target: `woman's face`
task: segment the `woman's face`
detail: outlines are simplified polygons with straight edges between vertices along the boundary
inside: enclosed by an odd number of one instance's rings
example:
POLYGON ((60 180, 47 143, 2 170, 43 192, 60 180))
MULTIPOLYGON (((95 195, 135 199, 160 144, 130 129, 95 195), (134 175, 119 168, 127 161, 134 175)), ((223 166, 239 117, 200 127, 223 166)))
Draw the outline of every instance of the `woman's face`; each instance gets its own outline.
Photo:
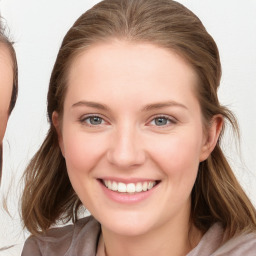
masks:
POLYGON ((8 48, 4 45, 0 43, 0 146, 2 143, 6 127, 9 114, 9 109, 11 98, 13 83, 13 74, 12 61, 8 48))
POLYGON ((53 113, 53 121, 59 132, 59 141, 72 185, 84 205, 101 224, 103 229, 119 234, 128 235, 139 235, 175 223, 188 223, 190 212, 190 196, 197 174, 199 162, 207 158, 209 151, 208 139, 203 132, 202 118, 199 103, 195 95, 197 83, 197 76, 191 67, 180 57, 175 53, 150 44, 132 44, 120 41, 115 41, 108 44, 97 45, 79 55, 72 64, 69 75, 67 93, 65 98, 63 120, 59 121, 57 113, 53 113))

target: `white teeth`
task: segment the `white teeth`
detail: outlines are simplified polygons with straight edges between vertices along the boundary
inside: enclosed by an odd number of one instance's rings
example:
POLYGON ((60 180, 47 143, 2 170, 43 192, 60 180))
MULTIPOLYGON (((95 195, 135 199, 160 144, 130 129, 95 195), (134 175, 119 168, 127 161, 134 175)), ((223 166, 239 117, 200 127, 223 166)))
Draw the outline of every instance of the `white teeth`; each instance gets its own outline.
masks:
POLYGON ((136 192, 141 192, 142 190, 142 183, 140 182, 136 184, 136 192))
POLYGON ((113 191, 117 191, 118 190, 118 186, 117 182, 114 181, 112 184, 112 189, 113 191))
POLYGON ((112 181, 108 180, 103 180, 103 182, 107 188, 113 191, 117 191, 123 193, 133 193, 138 192, 136 193, 144 192, 153 188, 156 184, 156 182, 154 181, 149 181, 133 183, 126 184, 121 182, 112 181))
POLYGON ((148 189, 149 191, 152 187, 153 189, 153 182, 149 182, 148 185, 148 189))
POLYGON ((127 184, 126 189, 127 192, 130 193, 134 193, 135 191, 135 184, 133 183, 129 183, 131 184, 127 184))
POLYGON ((147 181, 146 183, 145 181, 142 186, 142 190, 145 191, 147 191, 148 185, 147 181))
MULTIPOLYGON (((120 182, 119 184, 118 182, 118 190, 117 188, 118 192, 126 192, 126 185, 125 184, 120 182)), ((111 187, 108 188, 113 189, 111 187)))

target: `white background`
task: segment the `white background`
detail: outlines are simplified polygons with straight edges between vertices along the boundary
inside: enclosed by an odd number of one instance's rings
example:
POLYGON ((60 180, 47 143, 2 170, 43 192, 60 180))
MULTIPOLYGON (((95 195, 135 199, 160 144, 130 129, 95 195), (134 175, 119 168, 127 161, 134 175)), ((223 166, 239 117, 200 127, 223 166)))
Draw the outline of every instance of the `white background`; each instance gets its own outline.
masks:
MULTIPOLYGON (((18 201, 20 194, 19 180, 29 160, 38 148, 44 137, 48 128, 46 116, 46 97, 50 73, 63 37, 69 28, 80 15, 98 1, 80 0, 71 1, 65 0, 0 0, 0 7, 1 15, 6 19, 14 41, 18 59, 19 69, 19 95, 16 107, 10 118, 4 142, 4 166, 1 191, 1 198, 8 192, 8 203, 12 217, 8 216, 0 205, 0 247, 12 244, 18 244, 6 252, 0 252, 0 255, 19 255, 26 234, 23 232, 19 215, 18 201)), ((223 74, 219 96, 222 104, 229 106, 235 113, 238 118, 241 130, 241 152, 236 151, 233 141, 233 135, 229 133, 225 138, 225 150, 237 176, 255 206, 256 203, 256 109, 256 0, 250 0, 243 1, 237 0, 181 0, 180 2, 188 7, 198 15, 219 46, 223 69, 223 74)))

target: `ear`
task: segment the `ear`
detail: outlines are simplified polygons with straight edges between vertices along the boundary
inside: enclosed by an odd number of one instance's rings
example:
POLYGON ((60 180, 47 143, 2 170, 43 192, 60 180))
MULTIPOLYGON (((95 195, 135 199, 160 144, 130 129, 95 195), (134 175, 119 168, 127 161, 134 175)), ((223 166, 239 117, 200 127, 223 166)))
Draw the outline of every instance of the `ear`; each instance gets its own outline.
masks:
POLYGON ((202 147, 200 158, 200 162, 206 160, 214 149, 216 145, 220 135, 223 125, 223 116, 221 115, 216 115, 212 117, 211 123, 206 132, 204 143, 202 147))
POLYGON ((61 128, 61 123, 59 115, 55 110, 52 115, 52 121, 57 133, 58 137, 59 146, 61 150, 63 156, 65 159, 65 154, 63 142, 63 138, 61 128))

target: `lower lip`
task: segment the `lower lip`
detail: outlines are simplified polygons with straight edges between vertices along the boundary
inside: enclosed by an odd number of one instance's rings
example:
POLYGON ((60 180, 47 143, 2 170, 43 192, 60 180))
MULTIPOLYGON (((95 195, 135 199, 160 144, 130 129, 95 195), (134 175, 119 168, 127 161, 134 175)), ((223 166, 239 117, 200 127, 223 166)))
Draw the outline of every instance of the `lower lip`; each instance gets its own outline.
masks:
POLYGON ((143 192, 135 193, 122 193, 115 191, 110 190, 104 186, 100 180, 99 182, 100 184, 103 190, 103 191, 107 197, 116 202, 126 204, 131 204, 138 203, 142 201, 143 201, 149 197, 155 192, 156 188, 159 184, 155 186, 151 189, 147 191, 143 192))

